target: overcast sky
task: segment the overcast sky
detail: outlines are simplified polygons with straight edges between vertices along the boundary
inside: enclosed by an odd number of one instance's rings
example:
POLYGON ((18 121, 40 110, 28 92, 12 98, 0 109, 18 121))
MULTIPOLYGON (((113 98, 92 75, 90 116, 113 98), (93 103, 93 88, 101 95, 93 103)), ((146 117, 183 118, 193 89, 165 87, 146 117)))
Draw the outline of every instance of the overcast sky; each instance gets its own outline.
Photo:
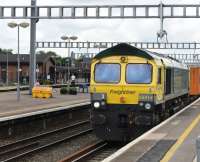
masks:
MULTIPOLYGON (((60 37, 63 35, 74 35, 78 36, 78 41, 147 41, 156 41, 156 34, 159 29, 159 19, 118 19, 86 20, 73 19, 75 20, 40 20, 37 24, 37 41, 61 41, 60 37)), ((200 19, 166 19, 164 22, 164 28, 168 33, 168 39, 170 43, 172 41, 189 42, 193 41, 200 42, 200 19)), ((107 5, 120 5, 143 4, 159 4, 161 0, 92 0, 37 0, 37 5, 107 5)), ((7 27, 7 23, 13 20, 0 20, 0 48, 6 48, 13 49, 16 53, 17 45, 17 31, 13 29, 7 27)), ((27 29, 20 29, 20 53, 29 53, 29 38, 30 32, 29 28, 27 29)), ((0 6, 17 5, 30 5, 30 0, 0 0, 0 6)), ((162 2, 165 4, 200 4, 197 0, 163 0, 162 2)), ((49 49, 56 52, 63 56, 67 53, 67 50, 49 49)), ((76 50, 76 52, 84 52, 84 50, 76 50)), ((18 20, 19 23, 24 20, 18 20)), ((192 53, 195 51, 190 51, 188 52, 192 53)))

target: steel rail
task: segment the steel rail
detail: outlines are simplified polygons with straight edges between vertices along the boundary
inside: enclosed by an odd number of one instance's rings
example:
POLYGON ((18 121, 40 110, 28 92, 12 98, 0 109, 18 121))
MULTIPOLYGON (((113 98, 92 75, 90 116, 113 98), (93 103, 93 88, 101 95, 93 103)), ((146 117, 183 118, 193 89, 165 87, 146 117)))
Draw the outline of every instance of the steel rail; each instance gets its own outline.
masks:
POLYGON ((30 137, 20 140, 17 141, 6 145, 0 146, 0 153, 3 149, 3 151, 8 148, 12 147, 16 147, 15 146, 20 144, 23 143, 27 142, 31 140, 37 140, 39 138, 49 135, 53 133, 57 133, 64 130, 72 128, 78 126, 91 122, 88 120, 84 120, 86 121, 79 122, 65 127, 61 128, 51 131, 42 133, 35 136, 30 137))
MULTIPOLYGON (((6 156, 6 154, 9 154, 16 151, 20 151, 22 149, 27 148, 25 147, 35 146, 39 145, 39 141, 37 140, 41 140, 40 139, 45 137, 46 136, 52 135, 57 133, 65 131, 71 128, 83 125, 89 123, 89 120, 84 120, 86 121, 78 122, 76 123, 68 126, 51 131, 42 133, 38 135, 30 137, 20 140, 17 141, 6 145, 1 146, 0 149, 0 154, 2 159, 2 156, 6 156), (32 143, 29 143, 30 142, 32 143)), ((39 149, 41 147, 40 145, 39 149)), ((20 154, 19 157, 21 157, 20 154)), ((18 158, 18 155, 17 156, 18 158)))
POLYGON ((108 144, 106 142, 102 141, 98 141, 94 143, 88 146, 87 146, 80 150, 76 152, 71 155, 70 155, 59 161, 60 162, 69 162, 73 161, 78 158, 79 158, 87 154, 93 150, 97 148, 106 145, 104 144, 108 144))
POLYGON ((4 160, 0 162, 10 162, 18 159, 31 154, 35 152, 36 152, 49 148, 47 147, 51 147, 58 144, 68 141, 74 138, 78 137, 82 135, 84 135, 91 132, 92 130, 93 129, 89 129, 82 131, 73 135, 66 137, 60 140, 55 141, 51 143, 49 143, 45 145, 41 146, 37 148, 35 148, 31 150, 26 151, 22 153, 12 157, 4 160))
POLYGON ((79 159, 79 160, 86 157, 87 156, 88 156, 97 151, 101 149, 107 145, 107 143, 103 141, 98 141, 94 143, 88 146, 87 146, 80 150, 70 155, 59 161, 57 162, 68 162, 75 161, 79 159))
POLYGON ((92 150, 78 158, 72 161, 73 162, 79 162, 83 161, 89 157, 90 156, 91 156, 104 148, 109 144, 105 143, 101 145, 92 150))
POLYGON ((38 145, 40 143, 36 142, 32 142, 34 143, 26 144, 26 145, 11 149, 12 150, 6 150, 0 153, 0 157, 5 156, 8 154, 10 154, 14 152, 19 151, 23 149, 28 149, 29 147, 33 147, 38 145))

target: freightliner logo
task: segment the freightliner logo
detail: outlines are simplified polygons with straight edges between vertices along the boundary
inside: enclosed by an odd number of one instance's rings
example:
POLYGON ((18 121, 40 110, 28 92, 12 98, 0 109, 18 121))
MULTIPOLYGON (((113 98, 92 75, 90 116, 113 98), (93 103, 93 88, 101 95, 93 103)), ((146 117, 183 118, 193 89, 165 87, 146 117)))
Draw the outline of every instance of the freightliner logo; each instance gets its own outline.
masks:
POLYGON ((119 95, 124 94, 135 94, 135 91, 125 90, 110 90, 110 94, 115 94, 119 95))

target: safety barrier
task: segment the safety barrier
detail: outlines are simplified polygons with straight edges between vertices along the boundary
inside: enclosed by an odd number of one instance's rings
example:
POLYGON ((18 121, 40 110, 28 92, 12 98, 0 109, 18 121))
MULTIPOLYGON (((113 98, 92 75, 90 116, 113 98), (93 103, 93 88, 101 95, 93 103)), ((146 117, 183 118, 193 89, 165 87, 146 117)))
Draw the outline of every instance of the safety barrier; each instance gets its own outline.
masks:
POLYGON ((52 87, 45 87, 39 86, 35 86, 34 88, 33 86, 32 93, 32 97, 35 98, 49 98, 53 96, 53 92, 52 87))

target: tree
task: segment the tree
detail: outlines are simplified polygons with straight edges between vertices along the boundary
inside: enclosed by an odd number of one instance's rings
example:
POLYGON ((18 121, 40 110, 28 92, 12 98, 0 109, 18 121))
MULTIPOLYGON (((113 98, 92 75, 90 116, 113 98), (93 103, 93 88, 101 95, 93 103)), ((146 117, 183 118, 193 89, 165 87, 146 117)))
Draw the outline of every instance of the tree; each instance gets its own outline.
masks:
POLYGON ((39 51, 35 54, 43 55, 54 56, 58 56, 56 52, 50 51, 47 52, 43 51, 39 51))
POLYGON ((49 56, 58 56, 55 52, 51 51, 49 51, 45 53, 49 56))
POLYGON ((56 65, 57 65, 61 66, 62 64, 62 59, 59 55, 59 57, 54 57, 55 59, 56 65))
POLYGON ((14 50, 10 49, 4 49, 0 48, 0 54, 13 54, 12 51, 14 50))
POLYGON ((35 54, 41 55, 45 55, 47 53, 44 51, 39 51, 35 54))

